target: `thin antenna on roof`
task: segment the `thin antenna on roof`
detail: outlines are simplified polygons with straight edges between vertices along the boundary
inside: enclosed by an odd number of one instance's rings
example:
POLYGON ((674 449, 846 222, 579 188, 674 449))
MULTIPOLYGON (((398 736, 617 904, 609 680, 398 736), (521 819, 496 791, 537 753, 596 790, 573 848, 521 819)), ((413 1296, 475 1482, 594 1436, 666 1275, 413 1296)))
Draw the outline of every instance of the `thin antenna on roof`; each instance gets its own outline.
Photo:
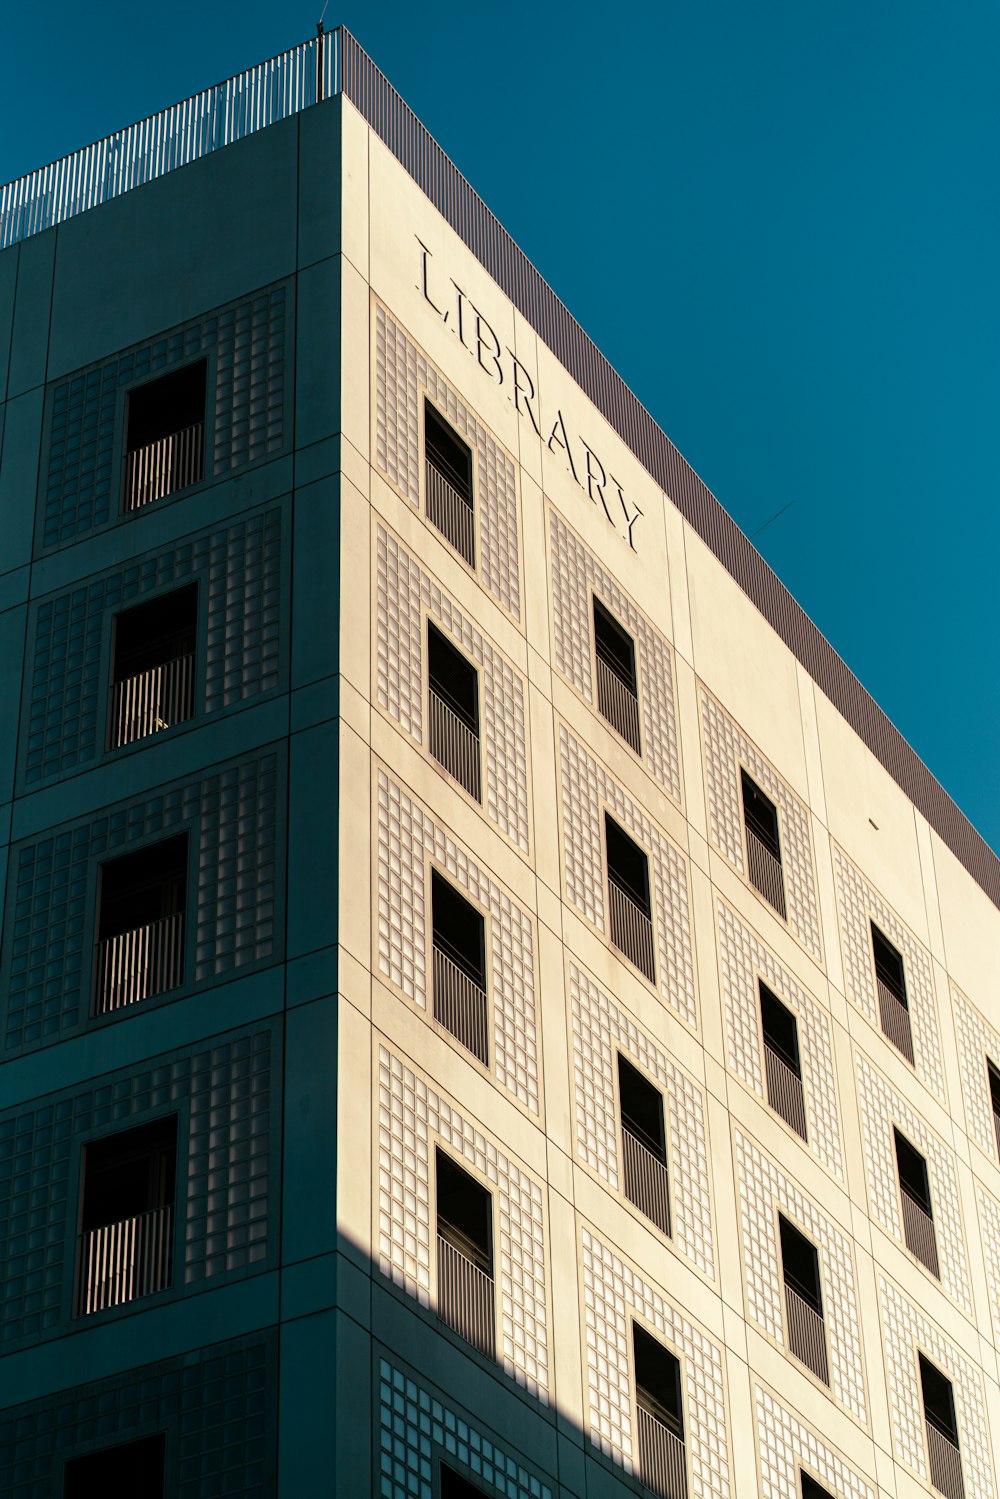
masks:
POLYGON ((325 0, 322 12, 317 24, 317 101, 322 102, 325 97, 325 42, 324 19, 329 0, 325 0))
POLYGON ((755 530, 749 534, 748 539, 752 541, 778 518, 794 505, 795 500, 793 499, 774 513, 771 517, 755 530))

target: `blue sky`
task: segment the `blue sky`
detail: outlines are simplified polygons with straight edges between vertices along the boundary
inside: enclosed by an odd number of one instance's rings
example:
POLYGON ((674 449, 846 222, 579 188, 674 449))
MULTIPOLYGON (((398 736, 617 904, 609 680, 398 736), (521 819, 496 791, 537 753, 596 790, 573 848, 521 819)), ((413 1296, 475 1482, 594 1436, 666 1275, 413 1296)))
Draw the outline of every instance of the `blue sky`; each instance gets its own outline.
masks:
MULTIPOLYGON (((1000 11, 994 0, 822 5, 714 0, 605 8, 580 5, 364 4, 331 0, 325 22, 349 26, 737 521, 756 537, 764 556, 993 847, 1000 850, 999 699, 996 683, 1000 372, 1000 180, 998 176, 1000 11)), ((9 6, 2 28, 6 84, 0 96, 0 183, 312 35, 320 6, 210 0, 145 10, 109 0, 87 6, 9 6)))

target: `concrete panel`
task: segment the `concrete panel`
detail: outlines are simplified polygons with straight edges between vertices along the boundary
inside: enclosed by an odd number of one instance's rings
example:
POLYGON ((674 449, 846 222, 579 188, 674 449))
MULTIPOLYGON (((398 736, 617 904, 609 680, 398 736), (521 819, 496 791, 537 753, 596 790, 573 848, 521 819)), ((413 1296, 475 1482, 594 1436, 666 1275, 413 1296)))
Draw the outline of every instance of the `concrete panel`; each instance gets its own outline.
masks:
POLYGON ((293 117, 70 220, 60 227, 53 291, 53 334, 48 375, 51 379, 284 276, 295 270, 295 242, 298 123, 293 117))

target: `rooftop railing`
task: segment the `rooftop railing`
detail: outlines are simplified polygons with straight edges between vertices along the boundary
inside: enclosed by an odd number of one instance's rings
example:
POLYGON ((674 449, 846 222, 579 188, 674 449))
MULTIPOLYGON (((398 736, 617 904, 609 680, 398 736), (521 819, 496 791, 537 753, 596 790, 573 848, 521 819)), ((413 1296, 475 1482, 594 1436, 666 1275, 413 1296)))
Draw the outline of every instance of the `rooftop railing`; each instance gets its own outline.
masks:
POLYGON ((271 125, 341 91, 342 28, 321 35, 20 178, 0 188, 0 249, 6 248, 271 125))

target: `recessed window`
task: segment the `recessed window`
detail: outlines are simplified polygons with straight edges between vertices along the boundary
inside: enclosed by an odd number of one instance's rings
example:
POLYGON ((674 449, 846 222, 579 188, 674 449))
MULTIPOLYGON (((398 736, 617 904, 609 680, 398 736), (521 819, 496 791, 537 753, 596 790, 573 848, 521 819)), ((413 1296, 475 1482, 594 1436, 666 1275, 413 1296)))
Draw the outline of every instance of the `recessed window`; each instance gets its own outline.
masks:
POLYGON ((881 1026, 884 1034, 913 1066, 914 1053, 902 955, 874 923, 870 923, 881 1026))
POLYGON ((619 1093, 622 1129, 623 1181, 625 1196, 667 1236, 671 1233, 662 1094, 619 1052, 618 1059, 619 1093))
POLYGON ((797 1024, 796 1017, 760 979, 759 997, 764 1047, 765 1070, 769 1105, 805 1140, 807 1135, 797 1024))
POLYGON ((780 1241, 786 1298, 789 1351, 825 1383, 829 1383, 829 1377, 817 1248, 783 1215, 779 1214, 780 1241))
POLYGON ((802 1470, 800 1471, 801 1499, 833 1499, 832 1495, 817 1482, 802 1470))
POLYGON ((469 447, 429 400, 425 405, 426 507, 428 517, 471 567, 475 567, 475 542, 472 453, 469 447))
POLYGON ((481 1499, 487 1491, 474 1484, 455 1470, 442 1462, 440 1469, 440 1499, 481 1499))
POLYGON ((84 1152, 81 1215, 80 1274, 78 1290, 78 1313, 85 1315, 160 1291, 171 1284, 176 1164, 177 1116, 173 1115, 150 1124, 122 1131, 87 1144, 84 1152))
POLYGON ((606 814, 605 821, 611 941, 651 982, 655 982, 655 972, 648 861, 646 854, 613 818, 606 814))
POLYGON ((998 1154, 1000 1154, 1000 1070, 991 1060, 987 1059, 988 1082, 989 1086, 998 1154))
POLYGON ((495 1303, 493 1257, 492 1200, 490 1192, 439 1148, 436 1155, 438 1266, 438 1311, 443 1320, 488 1358, 495 1358, 495 1303))
POLYGON ((752 885, 782 917, 786 918, 786 908, 777 807, 744 770, 740 769, 746 838, 748 876, 752 885))
POLYGON ((127 395, 123 509, 130 511, 202 480, 207 366, 203 359, 134 388, 127 395))
POLYGON ((681 1388, 681 1374, 679 1360, 637 1324, 633 1323, 633 1350, 637 1411, 639 1465, 642 1481, 663 1499, 687 1499, 687 1478, 681 1388))
POLYGON ((931 1481, 932 1485, 949 1499, 965 1499, 952 1382, 922 1354, 918 1354, 919 1367, 931 1481))
POLYGON ((98 901, 95 1014, 103 1014, 171 990, 183 982, 184 934, 188 853, 188 836, 183 834, 105 862, 100 868, 98 901))
POLYGON ((479 702, 478 672, 469 660, 432 624, 428 622, 429 730, 430 753, 477 801, 481 801, 479 702))
POLYGON ((485 925, 483 915, 434 869, 432 875, 433 986, 435 1018, 484 1064, 488 1065, 488 1011, 485 960, 485 925))
POLYGON ((925 1157, 894 1127, 894 1144, 901 1191, 900 1198, 905 1242, 912 1253, 936 1276, 940 1275, 928 1174, 925 1157))
POLYGON ((164 1485, 165 1434, 161 1433, 138 1440, 121 1443, 68 1460, 65 1467, 63 1499, 98 1499, 102 1496, 128 1496, 133 1499, 163 1499, 164 1485))
POLYGON ((641 753, 639 712, 634 642, 629 634, 595 596, 593 601, 596 659, 597 703, 600 712, 637 754, 641 753))
POLYGON ((108 737, 109 748, 115 748, 149 736, 194 716, 194 654, 197 631, 198 588, 193 584, 120 612, 115 618, 108 737))

